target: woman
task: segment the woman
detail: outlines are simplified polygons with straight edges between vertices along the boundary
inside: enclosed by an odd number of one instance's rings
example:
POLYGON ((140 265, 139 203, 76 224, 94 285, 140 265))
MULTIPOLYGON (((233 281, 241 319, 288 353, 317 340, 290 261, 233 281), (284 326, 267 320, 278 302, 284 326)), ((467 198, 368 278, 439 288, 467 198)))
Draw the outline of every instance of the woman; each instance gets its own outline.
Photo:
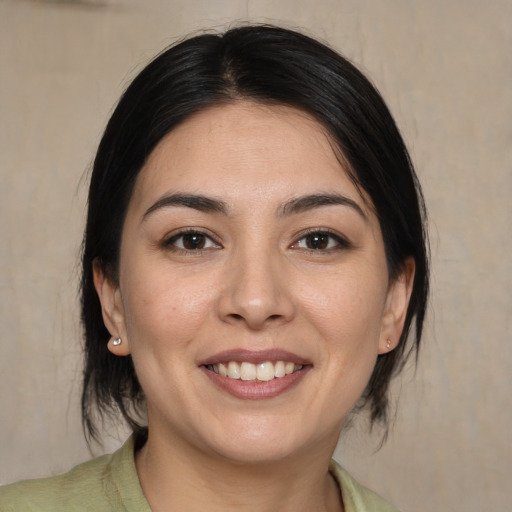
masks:
POLYGON ((76 467, 66 475, 14 484, 0 492, 1 510, 127 510, 390 511, 396 509, 360 485, 331 460, 345 418, 354 407, 368 407, 372 422, 386 422, 388 383, 420 341, 428 291, 428 272, 421 192, 404 143, 382 99, 366 78, 341 56, 305 35, 274 27, 250 26, 229 30, 225 34, 196 36, 164 51, 139 74, 125 92, 111 118, 98 149, 91 180, 83 256, 82 313, 86 342, 82 406, 85 429, 95 438, 98 417, 119 410, 135 433, 119 451, 76 467), (414 340, 407 341, 414 324, 414 340))

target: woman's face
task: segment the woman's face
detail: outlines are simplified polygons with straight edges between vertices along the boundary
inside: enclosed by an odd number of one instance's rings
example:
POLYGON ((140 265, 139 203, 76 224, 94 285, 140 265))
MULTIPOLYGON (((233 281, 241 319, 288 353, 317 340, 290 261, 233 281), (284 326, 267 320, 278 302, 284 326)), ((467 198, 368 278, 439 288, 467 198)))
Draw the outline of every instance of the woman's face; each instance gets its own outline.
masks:
POLYGON ((123 339, 122 345, 108 347, 117 355, 132 354, 136 372, 147 399, 150 436, 165 436, 206 454, 242 461, 268 461, 325 447, 333 450, 344 418, 362 394, 372 372, 378 354, 394 348, 400 334, 411 278, 402 278, 390 284, 380 227, 368 200, 363 200, 337 158, 322 126, 302 112, 285 106, 263 106, 241 101, 232 105, 211 107, 191 117, 163 139, 150 156, 137 179, 123 228, 118 286, 111 283, 96 269, 95 278, 110 333, 123 339))

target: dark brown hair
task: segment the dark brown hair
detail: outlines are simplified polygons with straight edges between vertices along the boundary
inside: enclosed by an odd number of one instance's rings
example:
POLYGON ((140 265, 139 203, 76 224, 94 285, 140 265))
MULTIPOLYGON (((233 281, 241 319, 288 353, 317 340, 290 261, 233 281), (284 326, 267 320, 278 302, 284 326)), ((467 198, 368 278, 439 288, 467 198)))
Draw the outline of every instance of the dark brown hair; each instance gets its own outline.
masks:
POLYGON ((103 323, 100 304, 93 282, 93 262, 97 261, 114 283, 117 278, 121 234, 126 211, 136 178, 148 156, 163 137, 191 115, 209 106, 246 99, 258 102, 288 105, 307 112, 326 128, 349 166, 354 183, 371 198, 383 235, 390 278, 398 277, 408 256, 415 260, 414 285, 401 338, 396 350, 378 356, 375 368, 359 404, 369 407, 372 422, 386 420, 388 387, 392 376, 399 371, 407 357, 420 343, 428 296, 428 255, 425 224, 425 211, 420 187, 406 148, 394 121, 377 90, 350 62, 325 45, 303 34, 276 27, 258 25, 231 29, 223 34, 206 34, 187 39, 167 49, 146 66, 124 92, 108 123, 95 159, 88 198, 88 213, 83 245, 81 293, 82 318, 85 334, 85 363, 82 402, 82 412, 85 429, 90 436, 97 438, 95 418, 119 410, 134 432, 143 429, 138 414, 144 408, 144 396, 136 375, 131 357, 116 357, 106 349, 110 335, 103 323))

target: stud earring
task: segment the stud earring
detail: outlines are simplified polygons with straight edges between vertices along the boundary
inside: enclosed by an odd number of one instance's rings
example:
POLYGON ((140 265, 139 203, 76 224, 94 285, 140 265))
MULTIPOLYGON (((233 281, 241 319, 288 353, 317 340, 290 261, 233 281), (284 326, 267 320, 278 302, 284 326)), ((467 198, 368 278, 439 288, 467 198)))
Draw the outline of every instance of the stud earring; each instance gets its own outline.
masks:
POLYGON ((117 346, 118 346, 122 343, 122 339, 119 337, 117 338, 112 340, 112 345, 117 346))
POLYGON ((386 349, 389 350, 390 350, 391 344, 391 340, 389 339, 387 340, 386 349))

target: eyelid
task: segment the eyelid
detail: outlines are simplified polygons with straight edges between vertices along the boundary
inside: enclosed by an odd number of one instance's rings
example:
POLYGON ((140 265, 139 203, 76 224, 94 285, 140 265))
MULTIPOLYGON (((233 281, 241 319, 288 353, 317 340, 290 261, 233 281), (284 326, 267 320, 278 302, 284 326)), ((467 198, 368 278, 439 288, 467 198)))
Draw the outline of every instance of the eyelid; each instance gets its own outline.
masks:
POLYGON ((295 236, 295 241, 291 244, 291 248, 295 248, 307 250, 314 252, 326 252, 338 250, 348 249, 352 247, 353 245, 347 238, 338 232, 329 228, 319 227, 317 228, 309 228, 306 230, 301 232, 295 236), (329 236, 337 242, 337 246, 325 249, 313 249, 298 247, 298 243, 305 238, 310 235, 315 235, 313 234, 325 235, 329 236))
POLYGON ((189 227, 184 228, 179 228, 170 234, 165 236, 161 244, 166 250, 180 251, 186 253, 199 253, 202 251, 217 248, 222 248, 222 246, 213 234, 203 228, 189 227), (203 236, 211 242, 215 247, 207 247, 199 249, 188 249, 175 245, 175 242, 188 234, 197 234, 203 236))

